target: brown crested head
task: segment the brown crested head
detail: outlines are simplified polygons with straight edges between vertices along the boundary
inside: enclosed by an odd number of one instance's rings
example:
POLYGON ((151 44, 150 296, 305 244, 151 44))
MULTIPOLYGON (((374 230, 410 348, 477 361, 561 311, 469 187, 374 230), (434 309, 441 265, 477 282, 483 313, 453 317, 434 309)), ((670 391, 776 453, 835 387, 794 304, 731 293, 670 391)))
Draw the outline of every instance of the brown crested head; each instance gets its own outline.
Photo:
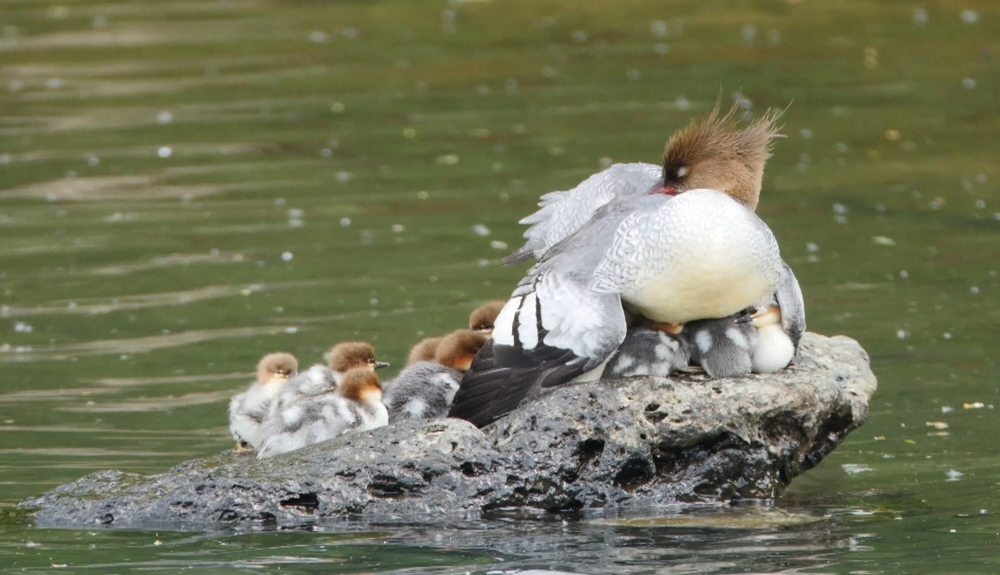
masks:
POLYGON ((350 369, 345 373, 344 378, 337 389, 337 393, 346 398, 351 400, 369 403, 382 402, 382 385, 378 376, 369 368, 363 367, 350 369))
POLYGON ((432 337, 426 338, 415 345, 410 351, 407 362, 407 366, 422 361, 434 361, 435 355, 438 347, 443 337, 432 337))
POLYGON ((265 355, 259 362, 257 368, 257 381, 265 383, 274 380, 286 380, 297 373, 298 364, 296 359, 292 354, 282 352, 265 355))
POLYGON ((664 189, 677 193, 698 189, 712 189, 724 192, 751 210, 755 210, 758 202, 766 160, 771 156, 772 140, 780 136, 780 126, 775 125, 781 113, 770 110, 741 129, 736 114, 739 108, 735 104, 726 115, 720 115, 721 98, 707 118, 695 120, 671 136, 665 147, 663 166, 664 189))
POLYGON ((444 337, 438 346, 434 360, 435 362, 460 371, 467 371, 476 355, 489 339, 486 334, 466 329, 459 329, 444 337))
POLYGON ((493 330, 496 319, 507 302, 506 300, 495 300, 487 303, 477 308, 470 314, 469 321, 469 329, 487 334, 491 334, 493 330))
POLYGON ((367 342, 342 342, 331 348, 324 356, 328 363, 329 368, 337 372, 346 372, 351 369, 358 368, 364 368, 370 371, 383 367, 388 367, 388 363, 376 361, 375 347, 367 342))

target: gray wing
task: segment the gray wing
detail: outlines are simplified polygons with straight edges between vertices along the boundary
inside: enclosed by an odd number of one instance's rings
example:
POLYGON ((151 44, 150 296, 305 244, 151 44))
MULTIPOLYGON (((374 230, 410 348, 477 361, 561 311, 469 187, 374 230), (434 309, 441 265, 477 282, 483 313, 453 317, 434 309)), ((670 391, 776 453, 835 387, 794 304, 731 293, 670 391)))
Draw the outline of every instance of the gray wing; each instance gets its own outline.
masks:
POLYGON ((589 289, 589 273, 544 271, 524 279, 497 319, 492 338, 478 354, 462 381, 449 415, 468 420, 481 428, 510 412, 525 400, 538 396, 547 389, 564 384, 602 364, 624 340, 627 326, 620 298, 617 294, 597 294, 589 289))
POLYGON ((782 319, 782 327, 797 349, 799 341, 806 328, 806 320, 804 300, 799 284, 790 266, 783 261, 783 272, 776 291, 774 298, 781 311, 782 319))
POLYGON ((581 228, 594 214, 601 207, 618 197, 645 193, 662 181, 662 167, 643 163, 617 164, 588 178, 571 190, 552 192, 542 196, 539 203, 540 209, 518 222, 530 226, 523 235, 527 240, 524 246, 503 260, 508 265, 522 262, 532 258, 541 259, 549 249, 581 228))

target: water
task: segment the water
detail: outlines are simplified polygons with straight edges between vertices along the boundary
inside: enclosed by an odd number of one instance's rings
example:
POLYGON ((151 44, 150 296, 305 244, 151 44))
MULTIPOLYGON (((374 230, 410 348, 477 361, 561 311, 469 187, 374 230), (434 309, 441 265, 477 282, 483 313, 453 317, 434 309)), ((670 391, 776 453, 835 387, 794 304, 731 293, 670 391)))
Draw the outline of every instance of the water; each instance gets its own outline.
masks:
POLYGON ((578 572, 995 573, 999 562, 996 342, 1000 256, 1000 174, 995 161, 998 15, 992 3, 861 2, 631 3, 587 6, 561 0, 540 3, 474 2, 59 2, 0 1, 0 334, 0 506, 0 571, 50 572, 62 566, 95 572, 175 571, 236 572, 264 566, 295 572, 479 572, 536 568, 578 572), (784 107, 785 134, 768 166, 759 214, 772 226, 805 291, 811 330, 855 337, 869 350, 880 385, 868 423, 770 508, 651 510, 659 524, 605 516, 544 522, 488 521, 454 525, 326 525, 307 532, 191 533, 38 530, 10 507, 20 500, 101 468, 151 472, 228 448, 224 405, 266 351, 291 350, 307 365, 338 339, 366 338, 397 365, 418 337, 459 327, 477 302, 506 296, 523 271, 497 265, 521 235, 516 223, 545 191, 568 188, 611 161, 655 161, 667 135, 712 106, 720 91, 756 112, 784 107))

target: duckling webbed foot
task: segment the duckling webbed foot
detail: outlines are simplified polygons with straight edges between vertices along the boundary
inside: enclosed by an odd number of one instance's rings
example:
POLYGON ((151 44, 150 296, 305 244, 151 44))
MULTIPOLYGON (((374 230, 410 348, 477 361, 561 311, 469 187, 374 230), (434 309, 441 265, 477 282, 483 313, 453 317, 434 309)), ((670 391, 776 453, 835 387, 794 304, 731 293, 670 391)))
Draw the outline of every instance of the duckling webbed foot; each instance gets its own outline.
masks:
POLYGON ((234 448, 233 447, 233 452, 237 454, 252 453, 254 452, 254 448, 250 447, 248 443, 242 440, 238 440, 234 448))

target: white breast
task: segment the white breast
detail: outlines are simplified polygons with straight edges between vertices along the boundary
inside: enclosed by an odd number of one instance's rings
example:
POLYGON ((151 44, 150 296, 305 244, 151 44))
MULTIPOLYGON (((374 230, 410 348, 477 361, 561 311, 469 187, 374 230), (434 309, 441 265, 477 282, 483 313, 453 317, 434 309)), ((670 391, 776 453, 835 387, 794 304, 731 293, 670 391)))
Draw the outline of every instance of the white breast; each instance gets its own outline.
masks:
POLYGON ((623 287, 621 294, 627 305, 650 319, 672 323, 684 323, 695 319, 725 317, 750 306, 762 305, 774 292, 781 273, 781 261, 777 244, 769 229, 751 212, 724 194, 711 190, 697 190, 684 193, 663 205, 637 233, 642 237, 634 249, 641 250, 642 265, 635 279, 623 287))

